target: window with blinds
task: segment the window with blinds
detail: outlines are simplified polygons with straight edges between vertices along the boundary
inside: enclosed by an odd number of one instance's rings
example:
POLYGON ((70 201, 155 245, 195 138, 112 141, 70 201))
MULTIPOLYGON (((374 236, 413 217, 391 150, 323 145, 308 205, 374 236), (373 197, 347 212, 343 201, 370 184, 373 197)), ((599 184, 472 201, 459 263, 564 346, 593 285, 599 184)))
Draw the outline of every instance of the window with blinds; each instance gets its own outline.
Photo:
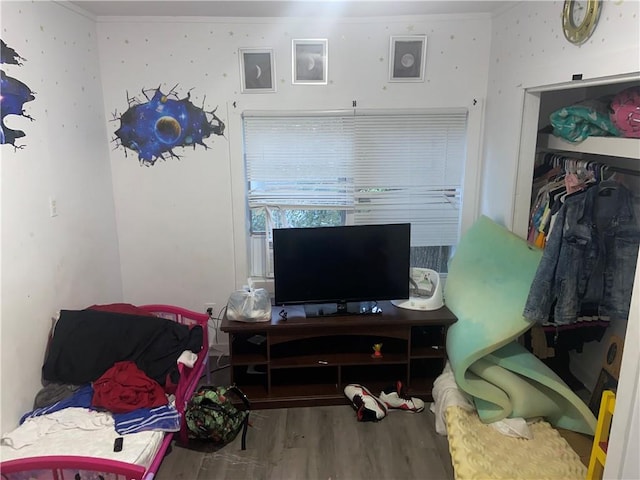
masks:
POLYGON ((412 226, 412 266, 428 267, 444 273, 451 248, 457 244, 460 228, 462 186, 466 153, 467 111, 448 110, 409 112, 321 113, 287 114, 245 113, 243 117, 245 166, 247 185, 247 199, 250 216, 250 259, 252 276, 272 277, 271 234, 272 228, 395 223, 411 222, 412 226))

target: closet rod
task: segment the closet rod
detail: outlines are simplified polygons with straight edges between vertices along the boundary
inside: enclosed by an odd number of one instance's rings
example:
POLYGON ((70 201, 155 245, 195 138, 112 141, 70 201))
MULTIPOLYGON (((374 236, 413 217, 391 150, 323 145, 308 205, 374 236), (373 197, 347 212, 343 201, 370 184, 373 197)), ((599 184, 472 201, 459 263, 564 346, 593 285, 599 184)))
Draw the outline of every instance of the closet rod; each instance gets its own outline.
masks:
MULTIPOLYGON (((607 171, 611 172, 615 172, 623 174, 636 176, 640 176, 640 169, 630 169, 619 167, 609 165, 605 163, 588 160, 579 157, 575 157, 567 155, 563 153, 557 152, 544 152, 543 163, 548 163, 547 156, 548 155, 556 156, 560 162, 563 170, 566 170, 565 165, 565 161, 587 162, 599 166, 596 168, 604 167, 607 171)), ((553 164, 553 160, 551 159, 551 163, 553 164)))
POLYGON ((621 173, 627 175, 640 176, 640 171, 638 170, 627 169, 618 167, 610 166, 606 166, 607 171, 621 173))

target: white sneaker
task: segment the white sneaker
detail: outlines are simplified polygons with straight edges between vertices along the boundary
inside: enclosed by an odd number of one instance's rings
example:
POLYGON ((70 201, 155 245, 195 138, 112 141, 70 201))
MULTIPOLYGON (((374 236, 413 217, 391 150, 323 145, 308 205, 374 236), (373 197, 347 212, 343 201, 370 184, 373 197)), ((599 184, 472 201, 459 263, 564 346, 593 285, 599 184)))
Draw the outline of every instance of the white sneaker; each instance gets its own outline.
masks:
POLYGON ((344 392, 347 397, 352 403, 356 411, 358 421, 378 421, 384 418, 387 414, 387 407, 366 388, 358 384, 349 384, 344 388, 344 392))
POLYGON ((380 394, 380 399, 388 409, 397 409, 415 413, 423 411, 425 407, 424 401, 415 397, 408 397, 405 392, 401 381, 397 381, 396 385, 385 388, 380 394))

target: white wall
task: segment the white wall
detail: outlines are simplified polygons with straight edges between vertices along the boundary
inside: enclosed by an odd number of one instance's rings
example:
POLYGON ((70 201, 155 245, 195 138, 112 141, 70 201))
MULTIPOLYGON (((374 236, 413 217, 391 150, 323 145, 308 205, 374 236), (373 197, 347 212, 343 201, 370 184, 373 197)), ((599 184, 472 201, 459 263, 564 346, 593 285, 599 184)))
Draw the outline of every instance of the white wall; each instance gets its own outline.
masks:
MULTIPOLYGON (((570 82, 573 74, 582 74, 584 80, 640 71, 640 1, 604 1, 600 21, 592 37, 583 46, 573 46, 564 37, 561 24, 561 14, 564 2, 558 1, 531 1, 521 2, 497 16, 493 22, 485 128, 482 213, 512 229, 513 206, 516 198, 515 184, 525 88, 570 82)), ((523 212, 514 212, 521 217, 523 212)))
POLYGON ((103 109, 95 23, 61 6, 47 2, 1 2, 1 38, 27 60, 20 66, 3 64, 1 68, 6 74, 23 82, 36 92, 35 100, 24 105, 24 109, 35 121, 9 115, 6 124, 25 131, 27 136, 17 141, 25 147, 16 151, 11 145, 0 145, 1 161, 2 232, 1 375, 1 427, 3 432, 15 426, 20 416, 32 406, 35 394, 40 387, 40 373, 51 317, 62 308, 83 308, 91 304, 122 300, 122 295, 108 147, 104 134, 105 115, 103 109), (57 200, 58 217, 49 217, 49 197, 57 200))
MULTIPOLYGON (((106 111, 126 110, 126 91, 141 98, 140 89, 161 86, 164 93, 177 84, 181 98, 190 89, 194 103, 200 106, 206 95, 205 109, 217 108, 227 127, 225 138, 214 136, 208 142, 210 149, 185 150, 183 160, 170 159, 148 168, 140 166, 135 156, 118 148, 110 153, 113 175, 125 299, 134 303, 166 301, 201 310, 206 301, 224 305, 231 291, 247 282, 245 242, 245 188, 242 157, 241 113, 246 110, 309 110, 350 109, 353 99, 363 109, 389 108, 471 107, 474 98, 482 103, 487 84, 491 20, 487 15, 459 16, 446 16, 328 21, 320 19, 230 19, 184 18, 170 19, 99 19, 98 32, 106 111), (427 33, 426 81, 422 83, 388 83, 389 35, 427 33), (328 86, 291 85, 291 40, 295 38, 328 38, 328 86), (272 47, 275 53, 277 92, 268 94, 240 94, 238 47, 272 47)), ((480 131, 481 115, 473 111, 474 130, 480 131)), ((118 124, 107 125, 110 136, 118 124)))
MULTIPOLYGON (((561 28, 561 13, 564 1, 559 1, 522 2, 494 18, 487 99, 483 164, 482 212, 511 229, 525 232, 528 211, 514 211, 514 203, 528 204, 527 200, 519 202, 519 195, 529 196, 529 192, 515 191, 525 89, 570 82, 573 74, 582 74, 585 80, 640 72, 640 2, 634 0, 621 2, 605 1, 599 23, 592 37, 579 48, 566 41, 561 28)), ((611 436, 629 453, 626 459, 618 455, 606 465, 611 472, 622 472, 621 463, 637 459, 632 452, 637 452, 637 426, 634 437, 621 430, 631 419, 631 408, 637 408, 637 397, 634 403, 630 400, 616 409, 617 421, 611 436)), ((604 339, 602 344, 586 344, 584 355, 572 357, 572 369, 576 375, 583 373, 581 380, 592 387, 603 357, 604 339), (574 364, 589 364, 581 372, 574 370, 574 364), (588 370, 590 378, 583 376, 588 370)), ((628 328, 634 338, 627 338, 623 359, 623 368, 632 373, 621 380, 620 391, 624 393, 637 390, 637 377, 639 352, 638 347, 637 328, 628 328)), ((628 324, 637 326, 639 312, 632 310, 628 324)), ((640 286, 637 281, 633 292, 636 299, 640 293, 640 286)))
POLYGON ((616 402, 614 415, 611 426, 611 433, 604 473, 604 479, 640 479, 640 459, 638 455, 638 448, 640 444, 640 363, 638 349, 640 341, 640 257, 637 262, 634 282, 636 287, 632 297, 628 326, 625 339, 623 361, 621 368, 619 380, 619 387, 616 393, 616 402), (622 416, 618 412, 625 412, 622 416))
MULTIPOLYGON (((497 16, 494 21, 487 109, 482 204, 483 212, 518 233, 526 232, 530 208, 529 201, 533 162, 529 162, 530 170, 518 167, 525 88, 539 89, 546 86, 570 83, 573 73, 582 74, 584 80, 617 76, 640 71, 640 2, 635 0, 627 2, 604 2, 599 23, 592 37, 580 47, 570 44, 564 37, 561 25, 562 2, 523 2, 497 16), (518 181, 521 186, 529 185, 529 189, 517 189, 518 181)), ((620 323, 609 329, 602 341, 586 343, 583 354, 572 352, 571 370, 590 390, 595 386, 608 340, 613 333, 623 336, 627 324, 620 323)), ((531 137, 532 132, 526 131, 523 136, 531 137)))

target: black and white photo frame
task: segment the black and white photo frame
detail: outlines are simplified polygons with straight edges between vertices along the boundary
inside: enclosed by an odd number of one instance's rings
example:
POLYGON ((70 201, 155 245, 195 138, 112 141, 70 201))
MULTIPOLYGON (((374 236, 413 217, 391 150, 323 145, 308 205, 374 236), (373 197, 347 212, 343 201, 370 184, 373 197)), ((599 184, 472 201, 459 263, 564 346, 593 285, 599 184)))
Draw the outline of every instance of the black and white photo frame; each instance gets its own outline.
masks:
POLYGON ((239 56, 241 80, 241 89, 242 93, 274 93, 276 90, 275 73, 275 64, 273 50, 269 48, 239 48, 239 56))
POLYGON ((426 35, 406 35, 404 36, 390 36, 390 42, 389 81, 394 82, 423 82, 425 77, 426 49, 426 35))
POLYGON ((292 84, 319 85, 326 85, 328 76, 328 39, 292 39, 292 84))

